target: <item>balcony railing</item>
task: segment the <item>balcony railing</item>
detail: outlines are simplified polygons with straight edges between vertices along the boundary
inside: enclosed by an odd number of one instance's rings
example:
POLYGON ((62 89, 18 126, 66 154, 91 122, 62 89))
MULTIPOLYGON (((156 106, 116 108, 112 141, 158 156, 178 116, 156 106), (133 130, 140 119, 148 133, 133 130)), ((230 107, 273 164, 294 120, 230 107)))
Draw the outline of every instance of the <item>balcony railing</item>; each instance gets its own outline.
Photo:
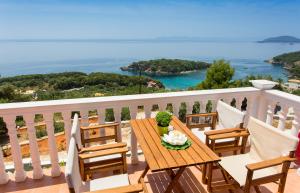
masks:
MULTIPOLYGON (((206 104, 211 100, 213 111, 215 108, 216 102, 221 99, 229 104, 234 98, 237 109, 247 110, 247 117, 253 116, 272 124, 274 109, 276 105, 281 105, 281 110, 278 114, 278 129, 284 130, 287 117, 292 117, 292 129, 286 130, 293 135, 297 135, 299 131, 297 117, 300 117, 300 97, 276 90, 263 90, 253 87, 246 87, 244 88, 237 88, 193 91, 189 91, 162 93, 133 95, 91 98, 73 99, 46 101, 16 103, 0 104, 0 115, 4 120, 8 129, 8 133, 10 142, 13 161, 15 171, 14 175, 17 182, 24 181, 27 177, 24 168, 20 146, 18 140, 16 124, 15 120, 17 116, 23 116, 26 124, 29 142, 31 162, 33 169, 33 179, 39 179, 43 177, 43 172, 36 135, 34 119, 36 114, 42 114, 47 128, 49 152, 51 163, 51 173, 53 177, 60 175, 61 171, 60 167, 57 147, 54 132, 54 124, 53 115, 58 112, 62 114, 65 130, 66 142, 70 137, 70 133, 72 121, 72 112, 80 112, 81 120, 81 124, 85 126, 89 124, 89 111, 96 110, 99 123, 105 123, 105 113, 106 109, 113 109, 113 113, 116 121, 121 122, 121 111, 123 107, 129 107, 131 119, 137 117, 139 107, 143 105, 144 117, 151 117, 152 105, 158 105, 159 109, 163 110, 171 104, 174 115, 178 117, 180 107, 182 103, 186 103, 186 113, 191 114, 195 102, 200 102, 200 112, 204 112, 206 104), (293 108, 294 113, 289 112, 289 107, 293 108)), ((137 163, 138 159, 138 148, 136 139, 132 131, 130 148, 132 163, 137 163)), ((0 151, 0 184, 4 184, 8 181, 8 177, 3 159, 2 151, 0 151)))

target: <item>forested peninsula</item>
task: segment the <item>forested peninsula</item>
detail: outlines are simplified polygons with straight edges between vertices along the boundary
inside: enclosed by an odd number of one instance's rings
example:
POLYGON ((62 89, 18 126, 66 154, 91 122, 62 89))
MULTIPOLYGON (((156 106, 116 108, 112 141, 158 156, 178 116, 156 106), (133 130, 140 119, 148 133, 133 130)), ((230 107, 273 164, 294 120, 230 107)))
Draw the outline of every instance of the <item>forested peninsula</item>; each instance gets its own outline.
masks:
POLYGON ((134 62, 127 66, 121 67, 121 70, 126 71, 137 73, 140 72, 143 74, 155 76, 177 75, 188 73, 208 68, 210 64, 205 62, 199 61, 186 60, 174 59, 157 59, 155 60, 142 61, 134 62))
POLYGON ((16 76, 12 77, 6 77, 0 78, 0 103, 11 102, 31 101, 38 100, 46 100, 61 99, 76 98, 100 96, 122 95, 129 94, 138 94, 140 85, 143 93, 150 93, 164 90, 164 85, 160 82, 147 77, 129 76, 110 73, 95 72, 88 74, 81 72, 65 72, 63 73, 37 74, 16 76))

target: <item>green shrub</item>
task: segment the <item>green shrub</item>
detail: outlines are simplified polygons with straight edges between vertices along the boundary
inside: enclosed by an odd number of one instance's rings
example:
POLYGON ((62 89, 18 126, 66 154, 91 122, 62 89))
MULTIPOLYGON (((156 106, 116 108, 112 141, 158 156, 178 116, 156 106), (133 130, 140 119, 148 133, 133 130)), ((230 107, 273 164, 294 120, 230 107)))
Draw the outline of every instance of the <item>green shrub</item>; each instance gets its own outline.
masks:
POLYGON ((156 116, 156 120, 158 125, 164 127, 169 126, 169 122, 170 123, 172 119, 172 115, 168 112, 164 111, 162 112, 158 112, 156 116))
POLYGON ((64 123, 62 122, 54 122, 54 133, 57 133, 65 131, 64 130, 64 123))
POLYGON ((131 119, 130 115, 130 111, 128 107, 124 107, 123 109, 122 107, 121 115, 121 119, 122 121, 129 120, 131 119))

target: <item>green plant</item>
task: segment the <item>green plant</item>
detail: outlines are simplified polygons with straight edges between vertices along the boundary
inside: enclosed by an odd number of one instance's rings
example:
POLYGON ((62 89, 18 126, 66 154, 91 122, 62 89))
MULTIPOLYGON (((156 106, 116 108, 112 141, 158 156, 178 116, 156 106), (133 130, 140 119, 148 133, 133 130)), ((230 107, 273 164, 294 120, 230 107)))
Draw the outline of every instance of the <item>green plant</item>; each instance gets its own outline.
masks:
POLYGON ((172 115, 168 112, 164 111, 162 112, 158 112, 156 116, 156 119, 158 126, 165 127, 169 126, 169 122, 170 123, 172 119, 172 115))

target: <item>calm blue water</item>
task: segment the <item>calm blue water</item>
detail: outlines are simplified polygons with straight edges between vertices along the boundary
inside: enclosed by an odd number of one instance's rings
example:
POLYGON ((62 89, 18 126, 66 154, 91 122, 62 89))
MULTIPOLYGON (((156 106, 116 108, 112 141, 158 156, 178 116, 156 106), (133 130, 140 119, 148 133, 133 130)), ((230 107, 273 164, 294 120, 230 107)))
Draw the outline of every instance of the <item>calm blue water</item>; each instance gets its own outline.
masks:
MULTIPOLYGON (((99 41, 93 42, 16 42, 11 41, 9 42, 0 41, 0 72, 1 76, 10 76, 23 74, 42 73, 72 71, 95 72, 93 71, 111 72, 123 74, 132 74, 127 72, 122 72, 119 68, 124 65, 127 65, 134 61, 161 58, 176 58, 197 60, 201 60, 211 62, 216 59, 225 59, 230 61, 235 70, 235 74, 234 79, 238 79, 243 78, 248 75, 271 75, 275 78, 280 78, 287 79, 287 72, 279 66, 275 66, 262 62, 276 55, 288 52, 300 50, 300 44, 288 45, 290 44, 261 44, 253 42, 178 42, 124 41, 120 42, 116 41, 110 42, 99 41)), ((153 77, 162 81, 167 88, 174 88, 183 89, 197 84, 205 78, 205 71, 185 75, 164 77, 153 77)))

